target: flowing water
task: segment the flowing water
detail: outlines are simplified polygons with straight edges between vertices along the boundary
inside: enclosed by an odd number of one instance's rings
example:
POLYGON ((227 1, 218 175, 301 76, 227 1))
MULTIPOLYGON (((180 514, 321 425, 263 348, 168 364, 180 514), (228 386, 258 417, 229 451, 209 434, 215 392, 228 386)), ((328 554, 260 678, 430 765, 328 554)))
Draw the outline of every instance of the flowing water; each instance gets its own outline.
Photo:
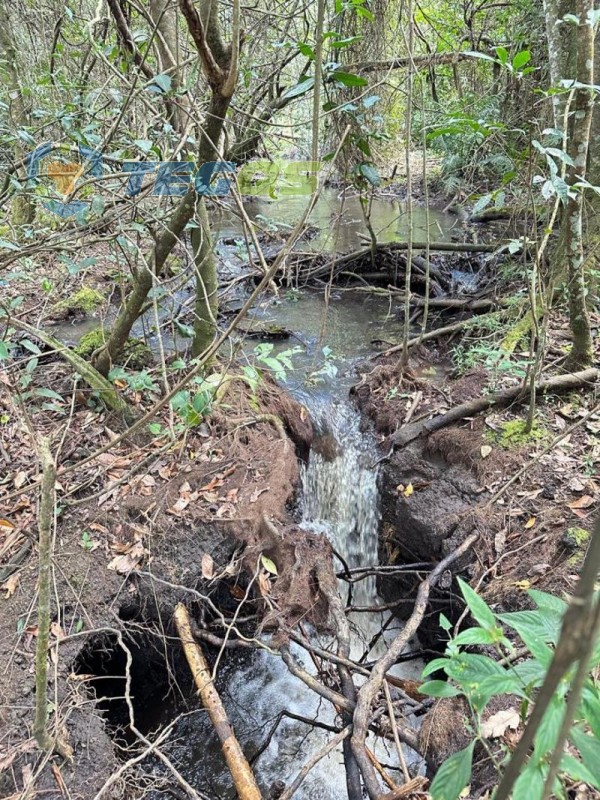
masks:
MULTIPOLYGON (((301 525, 326 535, 350 569, 378 565, 379 496, 376 466, 378 453, 372 436, 360 430, 360 417, 348 398, 348 388, 356 379, 354 367, 372 348, 370 340, 399 328, 384 300, 347 293, 327 305, 320 296, 310 294, 256 310, 258 316, 302 330, 303 347, 293 356, 294 370, 287 375, 287 388, 309 409, 319 439, 326 436, 329 446, 325 456, 313 449, 303 470, 300 501, 301 525)), ((333 708, 291 675, 278 656, 262 651, 227 656, 216 682, 244 751, 251 757, 264 742, 282 711, 333 726, 337 722, 333 708)), ((215 735, 204 711, 197 709, 179 721, 175 733, 178 743, 168 751, 188 781, 212 798, 233 798, 229 777, 215 735)), ((289 783, 311 755, 319 751, 333 734, 284 715, 254 767, 259 783, 266 788, 279 780, 289 783)), ((386 611, 351 614, 351 658, 372 660, 382 653, 399 625, 386 611)), ((347 800, 341 747, 316 765, 295 796, 299 800, 347 800)), ((352 584, 352 606, 376 606, 381 603, 373 575, 352 584)), ((398 762, 392 743, 372 740, 368 744, 388 766, 398 762)), ((183 707, 167 702, 153 724, 169 722, 183 707)), ((421 665, 413 661, 396 668, 398 676, 418 677, 421 665)), ((310 657, 298 647, 292 652, 308 671, 316 671, 310 657)), ((331 636, 318 636, 321 646, 330 648, 334 643, 331 636)), ((339 582, 343 601, 348 601, 348 583, 339 582)), ((274 353, 291 347, 287 341, 275 344, 274 353)), ((189 697, 187 708, 197 708, 195 697, 189 697)), ((416 754, 407 753, 407 762, 418 761, 416 754)))

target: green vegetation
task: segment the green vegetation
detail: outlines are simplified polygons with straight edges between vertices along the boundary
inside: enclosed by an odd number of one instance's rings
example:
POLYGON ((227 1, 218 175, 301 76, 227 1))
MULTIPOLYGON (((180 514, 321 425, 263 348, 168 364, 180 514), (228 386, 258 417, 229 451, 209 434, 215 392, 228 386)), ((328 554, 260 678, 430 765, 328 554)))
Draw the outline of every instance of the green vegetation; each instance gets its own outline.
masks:
POLYGON ((62 300, 54 306, 54 312, 67 312, 71 313, 80 312, 86 314, 90 314, 102 307, 106 300, 103 294, 98 290, 88 287, 82 287, 69 297, 62 300))
POLYGON ((487 440, 508 449, 521 447, 537 443, 549 441, 552 437, 550 431, 542 425, 539 421, 535 420, 530 430, 527 430, 527 425, 525 421, 521 419, 514 419, 501 424, 498 430, 487 429, 485 435, 487 440))

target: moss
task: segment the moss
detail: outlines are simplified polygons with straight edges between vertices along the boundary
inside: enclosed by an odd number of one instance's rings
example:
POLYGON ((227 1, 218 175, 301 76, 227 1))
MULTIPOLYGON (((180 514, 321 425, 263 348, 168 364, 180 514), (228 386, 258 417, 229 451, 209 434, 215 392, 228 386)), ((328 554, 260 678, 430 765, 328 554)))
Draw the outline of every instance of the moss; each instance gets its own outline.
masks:
POLYGON ((578 527, 571 527, 560 537, 560 542, 569 552, 573 554, 569 560, 570 565, 573 559, 576 561, 582 556, 582 551, 586 548, 590 538, 590 533, 585 529, 578 527))
POLYGON ((89 315, 105 302, 105 298, 103 294, 97 290, 87 287, 82 287, 70 297, 59 302, 54 308, 55 311, 64 312, 82 312, 89 315))
POLYGON ((542 425, 535 421, 530 432, 526 432, 526 421, 519 419, 504 422, 501 426, 499 430, 490 430, 486 432, 486 438, 491 441, 507 449, 522 446, 547 439, 551 433, 542 425))
MULTIPOLYGON (((130 368, 136 370, 142 369, 149 366, 154 363, 152 351, 144 341, 130 337, 117 360, 119 364, 125 364, 130 368)), ((104 329, 100 328, 96 328, 83 335, 75 349, 78 354, 83 357, 90 357, 94 351, 101 347, 106 341, 104 329)))
POLYGON ((83 357, 87 357, 91 356, 93 352, 105 343, 104 329, 100 328, 96 328, 83 335, 75 349, 76 352, 83 357))

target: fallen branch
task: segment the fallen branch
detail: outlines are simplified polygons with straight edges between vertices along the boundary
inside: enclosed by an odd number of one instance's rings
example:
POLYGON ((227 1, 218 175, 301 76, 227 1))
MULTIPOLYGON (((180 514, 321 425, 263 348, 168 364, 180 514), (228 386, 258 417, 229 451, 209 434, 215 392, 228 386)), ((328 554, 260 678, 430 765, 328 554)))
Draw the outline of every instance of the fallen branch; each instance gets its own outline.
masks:
MULTIPOLYGON (((502 407, 514 402, 522 403, 530 396, 520 383, 519 385, 466 402, 455 407, 444 413, 426 421, 411 424, 399 430, 392 438, 393 444, 397 447, 402 447, 424 434, 429 434, 460 420, 466 417, 475 415, 492 407, 502 407)), ((595 368, 589 369, 564 375, 560 375, 538 382, 536 386, 536 393, 543 393, 549 391, 559 392, 584 387, 590 387, 594 385, 600 375, 600 370, 595 368)))
POLYGON ((430 592, 446 569, 469 549, 479 537, 477 532, 468 537, 460 546, 440 562, 424 581, 420 584, 413 611, 402 630, 393 641, 384 655, 376 662, 369 678, 359 690, 356 706, 353 717, 353 732, 351 742, 353 752, 359 765, 370 800, 378 800, 380 794, 379 785, 376 772, 368 756, 365 743, 370 723, 371 708, 376 695, 381 688, 387 672, 394 664, 408 643, 416 633, 425 615, 430 592))
POLYGON ((206 708, 222 746, 223 753, 237 792, 241 800, 261 800, 261 794, 250 767, 236 738, 214 684, 212 676, 200 647, 194 639, 191 630, 191 623, 187 608, 180 602, 174 611, 174 621, 189 665, 202 702, 206 708))
POLYGON ((93 390, 97 392, 104 403, 108 408, 123 415, 127 422, 135 421, 135 414, 132 408, 122 397, 110 381, 102 376, 89 363, 70 348, 48 333, 20 319, 13 317, 4 317, 5 322, 33 336, 61 355, 64 359, 86 382, 93 390))

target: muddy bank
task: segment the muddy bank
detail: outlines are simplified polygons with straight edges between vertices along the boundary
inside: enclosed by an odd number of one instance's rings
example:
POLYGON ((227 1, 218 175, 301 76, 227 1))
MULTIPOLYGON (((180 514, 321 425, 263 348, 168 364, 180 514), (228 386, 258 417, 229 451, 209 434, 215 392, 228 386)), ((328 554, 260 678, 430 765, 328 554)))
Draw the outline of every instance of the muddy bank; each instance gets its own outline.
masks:
MULTIPOLYGON (((534 429, 530 436, 522 434, 523 406, 490 411, 415 440, 403 448, 392 448, 392 436, 410 420, 425 418, 488 392, 490 376, 482 367, 460 376, 451 369, 444 349, 420 349, 405 370, 394 357, 368 361, 360 367, 361 379, 352 391, 365 425, 374 425, 380 436, 382 501, 380 544, 382 563, 434 565, 475 532, 479 537, 473 549, 444 574, 429 599, 427 612, 418 634, 422 653, 427 661, 444 650, 449 636, 438 623, 441 611, 454 625, 465 610, 456 579, 458 574, 468 581, 496 612, 534 608, 527 592, 531 587, 563 597, 573 591, 599 504, 595 469, 585 467, 585 453, 599 426, 598 415, 551 448, 549 444, 593 406, 593 397, 583 390, 539 398, 534 429)), ((432 769, 469 742, 469 712, 461 698, 440 699, 425 717, 419 736, 432 769)), ((400 575, 380 577, 382 593, 401 617, 409 615, 422 575, 400 575)), ((475 761, 471 792, 483 787, 496 775, 484 766, 488 760, 483 751, 475 761)), ((503 698, 497 698, 486 711, 487 716, 501 709, 503 698)), ((468 615, 461 626, 469 625, 468 615)))
MULTIPOLYGON (((246 609, 255 626, 269 608, 278 607, 279 617, 293 624, 299 616, 316 622, 328 614, 313 578, 315 562, 331 564, 330 548, 322 538, 297 531, 291 517, 299 477, 298 458, 307 454, 312 438, 311 420, 303 408, 267 378, 256 396, 242 382, 229 392, 227 410, 217 410, 172 447, 158 448, 152 439, 125 443, 78 472, 59 477, 63 502, 57 524, 53 568, 53 620, 50 647, 51 732, 61 738, 64 752, 72 752, 72 760, 42 759, 32 739, 37 562, 31 549, 5 582, 0 627, 0 656, 5 667, 0 676, 0 719, 4 736, 0 748, 0 796, 18 795, 34 779, 38 798, 55 797, 62 780, 73 798, 92 799, 131 752, 121 748, 132 746, 126 678, 130 670, 130 707, 140 728, 150 708, 189 682, 189 673, 171 623, 174 606, 182 600, 208 618, 235 614, 240 597, 248 596, 246 609), (263 555, 281 565, 283 579, 271 585, 260 560, 263 555), (139 460, 147 465, 136 474, 132 469, 139 460)), ((2 524, 17 542, 35 532, 36 466, 33 448, 26 452, 16 434, 2 443, 13 462, 15 479, 2 506, 2 524)), ((112 437, 109 416, 78 408, 71 423, 77 448, 58 459, 63 468, 112 437)), ((150 780, 142 767, 130 771, 103 796, 119 799, 138 797, 150 780)), ((167 776, 153 776, 157 787, 167 776)))

